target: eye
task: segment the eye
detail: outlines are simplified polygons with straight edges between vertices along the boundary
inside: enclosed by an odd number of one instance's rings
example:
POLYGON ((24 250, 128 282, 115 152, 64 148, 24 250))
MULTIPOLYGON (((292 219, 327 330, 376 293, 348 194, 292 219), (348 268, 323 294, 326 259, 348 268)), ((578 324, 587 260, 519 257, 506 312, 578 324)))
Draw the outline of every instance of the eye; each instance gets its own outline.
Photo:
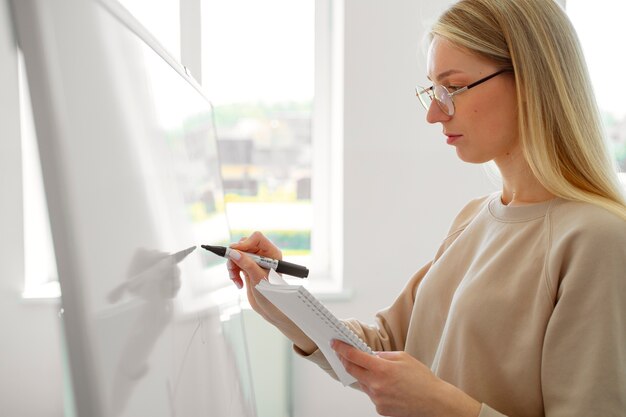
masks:
POLYGON ((450 93, 451 91, 451 93, 460 89, 464 87, 458 86, 446 86, 446 88, 450 93))

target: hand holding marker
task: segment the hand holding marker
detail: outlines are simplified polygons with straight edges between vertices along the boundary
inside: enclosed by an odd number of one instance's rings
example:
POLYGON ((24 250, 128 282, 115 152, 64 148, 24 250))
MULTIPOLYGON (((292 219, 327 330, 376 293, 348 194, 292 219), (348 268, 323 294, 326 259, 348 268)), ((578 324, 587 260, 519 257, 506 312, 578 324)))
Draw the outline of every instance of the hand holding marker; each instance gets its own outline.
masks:
MULTIPOLYGON (((261 267, 265 269, 274 269, 277 273, 281 273, 301 278, 306 278, 309 273, 309 269, 303 266, 280 260, 264 257, 255 254, 247 253, 245 254, 250 257, 261 267)), ((202 248, 224 258, 228 258, 231 249, 227 247, 206 245, 201 245, 202 248)))

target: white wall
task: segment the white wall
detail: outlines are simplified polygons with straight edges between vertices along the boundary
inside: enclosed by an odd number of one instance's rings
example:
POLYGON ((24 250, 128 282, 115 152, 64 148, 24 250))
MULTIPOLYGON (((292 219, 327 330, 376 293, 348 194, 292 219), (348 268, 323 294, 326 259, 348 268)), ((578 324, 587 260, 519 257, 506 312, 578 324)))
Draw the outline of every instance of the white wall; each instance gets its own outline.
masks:
MULTIPOLYGON (((453 149, 446 144, 440 126, 430 126, 425 121, 425 113, 415 96, 414 84, 425 79, 425 55, 420 48, 423 31, 452 1, 378 0, 345 0, 344 23, 343 127, 344 173, 343 189, 344 283, 356 293, 350 302, 328 304, 339 317, 354 317, 371 323, 376 311, 390 304, 412 274, 432 257, 444 236, 453 217, 470 198, 488 193, 495 189, 481 168, 460 163, 453 149), (381 251, 388 262, 375 264, 367 262, 373 257, 367 251, 381 251)), ((367 397, 332 380, 315 366, 303 360, 293 359, 295 417, 376 416, 375 410, 367 397)))
POLYGON ((58 305, 53 303, 28 304, 21 300, 24 275, 22 217, 21 168, 19 130, 17 59, 14 39, 11 32, 8 1, 0 0, 0 181, 0 381, 0 414, 4 416, 63 416, 62 382, 58 305))
MULTIPOLYGON (((371 323, 375 311, 391 303, 411 274, 432 256, 455 214, 468 199, 494 190, 480 167, 464 165, 457 160, 453 149, 446 145, 440 127, 426 125, 424 112, 414 95, 413 85, 424 78, 424 56, 419 47, 423 29, 452 1, 378 0, 345 0, 343 60, 343 160, 344 166, 343 187, 344 283, 355 292, 352 301, 328 305, 341 317, 355 317, 371 323), (366 252, 383 249, 388 260, 387 264, 368 264, 366 252)), ((0 332, 0 414, 26 416, 62 416, 62 379, 59 328, 56 305, 51 304, 24 304, 20 299, 23 276, 19 150, 19 132, 17 106, 16 60, 13 40, 9 30, 6 0, 0 0, 0 231, 0 332)), ((305 417, 358 415, 364 417, 377 415, 367 396, 343 387, 308 362, 294 358, 294 417, 305 417)))

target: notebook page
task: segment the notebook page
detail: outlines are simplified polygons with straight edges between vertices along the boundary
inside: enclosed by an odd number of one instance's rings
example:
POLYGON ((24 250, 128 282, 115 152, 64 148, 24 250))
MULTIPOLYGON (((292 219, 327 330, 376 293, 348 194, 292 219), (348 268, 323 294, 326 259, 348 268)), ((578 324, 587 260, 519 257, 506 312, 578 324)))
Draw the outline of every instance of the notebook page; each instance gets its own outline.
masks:
POLYGON ((346 372, 341 362, 334 351, 330 346, 330 342, 334 339, 341 340, 371 353, 370 349, 347 328, 343 332, 341 328, 346 326, 340 322, 325 308, 318 308, 315 304, 320 304, 304 287, 288 285, 275 271, 271 270, 268 281, 261 281, 256 288, 299 327, 302 331, 314 341, 333 369, 343 385, 350 385, 357 380, 346 372), (359 341, 365 347, 358 346, 354 339, 359 341))

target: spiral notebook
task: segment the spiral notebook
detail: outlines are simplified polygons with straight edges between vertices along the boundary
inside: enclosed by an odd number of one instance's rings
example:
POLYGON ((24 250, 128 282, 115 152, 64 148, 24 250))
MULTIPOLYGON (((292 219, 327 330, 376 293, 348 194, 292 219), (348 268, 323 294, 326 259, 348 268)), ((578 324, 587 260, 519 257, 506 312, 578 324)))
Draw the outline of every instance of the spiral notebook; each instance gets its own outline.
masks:
POLYGON ((299 285, 290 285, 279 276, 274 270, 270 270, 268 280, 262 280, 256 287, 262 294, 287 316, 308 336, 315 342, 344 386, 354 383, 356 379, 346 372, 341 362, 334 351, 330 346, 330 342, 334 339, 341 340, 365 352, 373 354, 369 346, 348 327, 334 316, 327 308, 304 287, 299 285))

